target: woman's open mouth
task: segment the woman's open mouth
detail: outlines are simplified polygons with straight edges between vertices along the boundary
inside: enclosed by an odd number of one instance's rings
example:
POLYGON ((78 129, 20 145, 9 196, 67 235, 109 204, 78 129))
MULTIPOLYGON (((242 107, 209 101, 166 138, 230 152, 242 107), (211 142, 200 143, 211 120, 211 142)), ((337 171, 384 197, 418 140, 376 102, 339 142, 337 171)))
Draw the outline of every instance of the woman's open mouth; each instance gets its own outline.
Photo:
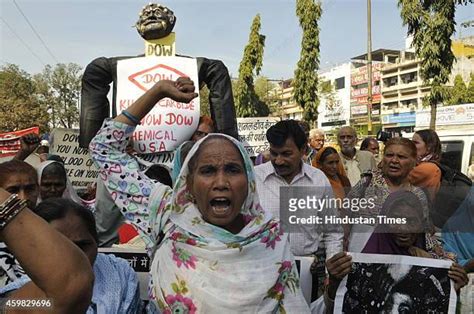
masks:
POLYGON ((214 214, 219 216, 228 214, 231 208, 231 202, 228 198, 224 197, 217 197, 219 198, 215 198, 210 201, 211 209, 214 214))

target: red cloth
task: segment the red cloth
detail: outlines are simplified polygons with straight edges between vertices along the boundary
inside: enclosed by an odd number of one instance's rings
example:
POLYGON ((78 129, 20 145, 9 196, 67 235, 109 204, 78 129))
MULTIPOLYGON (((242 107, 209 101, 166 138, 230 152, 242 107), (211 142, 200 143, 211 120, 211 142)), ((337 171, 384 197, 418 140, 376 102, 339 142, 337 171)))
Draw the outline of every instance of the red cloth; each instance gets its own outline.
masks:
POLYGON ((130 224, 125 223, 119 228, 118 232, 119 238, 119 243, 122 244, 129 242, 131 239, 135 238, 138 234, 138 232, 134 226, 130 224))

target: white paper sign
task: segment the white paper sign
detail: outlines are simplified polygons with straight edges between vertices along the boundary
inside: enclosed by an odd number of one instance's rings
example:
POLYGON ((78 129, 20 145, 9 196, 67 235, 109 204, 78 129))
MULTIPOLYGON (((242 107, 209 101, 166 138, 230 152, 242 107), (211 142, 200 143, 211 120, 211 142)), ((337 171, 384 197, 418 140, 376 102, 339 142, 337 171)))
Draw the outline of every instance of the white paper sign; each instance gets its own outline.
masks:
POLYGON ((244 145, 250 157, 256 156, 260 153, 268 149, 269 149, 269 144, 266 138, 266 131, 273 125, 280 121, 280 118, 274 117, 263 117, 259 118, 237 118, 238 127, 239 139, 244 145))
POLYGON ((93 162, 86 148, 80 148, 78 142, 79 130, 75 129, 69 129, 57 128, 52 131, 51 136, 51 144, 50 153, 58 155, 64 160, 64 165, 68 176, 71 181, 74 188, 79 189, 85 189, 89 183, 94 183, 99 175, 99 171, 93 162))
MULTIPOLYGON (((200 102, 198 96, 188 104, 176 102, 168 98, 164 98, 158 102, 149 114, 145 116, 133 134, 134 148, 138 153, 153 153, 174 150, 184 141, 189 139, 197 128, 200 114, 200 102)), ((176 80, 180 77, 190 77, 194 82, 197 91, 199 86, 196 60, 192 58, 176 57, 143 57, 123 60, 119 61, 117 67, 117 88, 116 105, 117 113, 121 112, 132 104, 144 93, 160 80, 176 80)))

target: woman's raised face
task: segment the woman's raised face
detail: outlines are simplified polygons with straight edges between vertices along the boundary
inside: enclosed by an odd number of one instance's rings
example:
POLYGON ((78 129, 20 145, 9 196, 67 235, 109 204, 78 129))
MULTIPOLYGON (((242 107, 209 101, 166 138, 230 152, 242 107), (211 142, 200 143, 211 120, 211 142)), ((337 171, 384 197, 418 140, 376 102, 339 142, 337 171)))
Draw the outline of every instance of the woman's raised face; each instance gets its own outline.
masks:
POLYGON ((426 144, 419 135, 415 133, 412 138, 412 140, 415 145, 417 149, 417 158, 420 159, 424 157, 429 154, 428 149, 426 144))
POLYGON ((191 173, 188 177, 187 185, 204 220, 214 225, 222 227, 234 233, 238 233, 239 220, 237 218, 239 215, 248 193, 248 182, 242 156, 236 147, 228 140, 220 138, 211 138, 201 145, 200 151, 196 157, 196 161, 191 173))
POLYGON ((328 155, 322 163, 321 166, 321 170, 327 175, 331 177, 335 177, 337 175, 338 165, 340 160, 339 155, 340 154, 334 153, 329 155, 328 155))
POLYGON ((61 198, 66 188, 66 182, 65 171, 59 171, 58 166, 54 164, 50 164, 43 171, 41 178, 40 187, 40 194, 43 201, 49 198, 56 197, 61 198))
POLYGON ((406 146, 394 144, 389 146, 385 148, 385 150, 382 162, 382 171, 385 176, 390 179, 397 179, 397 180, 406 178, 415 165, 415 160, 410 153, 410 151, 406 146))

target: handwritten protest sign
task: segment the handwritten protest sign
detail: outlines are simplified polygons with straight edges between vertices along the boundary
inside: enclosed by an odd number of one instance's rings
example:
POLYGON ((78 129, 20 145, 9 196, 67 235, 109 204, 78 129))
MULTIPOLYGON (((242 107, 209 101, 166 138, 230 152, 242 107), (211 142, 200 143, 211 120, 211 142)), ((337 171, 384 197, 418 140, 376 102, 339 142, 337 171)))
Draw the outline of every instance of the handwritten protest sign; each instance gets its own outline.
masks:
MULTIPOLYGON (((176 102, 168 98, 161 99, 153 109, 141 122, 133 134, 134 148, 138 153, 153 153, 174 150, 184 141, 189 139, 197 127, 200 113, 199 97, 193 100, 188 104, 176 102)), ((175 57, 143 57, 118 61, 117 72, 118 82, 117 87, 116 108, 118 113, 126 109, 145 92, 160 80, 175 80, 182 76, 190 77, 195 83, 196 89, 198 89, 198 77, 196 60, 191 58, 175 57)))
POLYGON ((247 151, 250 156, 256 156, 269 148, 269 144, 266 138, 266 130, 281 120, 277 117, 262 117, 260 118, 237 118, 238 127, 239 139, 244 145, 247 151))
POLYGON ((50 153, 58 155, 63 159, 67 174, 71 181, 74 188, 79 189, 84 189, 90 183, 95 182, 99 174, 99 172, 92 160, 87 149, 79 147, 78 142, 79 130, 58 128, 53 130, 50 138, 51 142, 50 153))
POLYGON ((13 156, 20 150, 21 146, 20 138, 24 135, 33 133, 35 134, 39 134, 39 127, 33 127, 17 131, 4 133, 0 134, 0 158, 4 158, 6 157, 13 156))

